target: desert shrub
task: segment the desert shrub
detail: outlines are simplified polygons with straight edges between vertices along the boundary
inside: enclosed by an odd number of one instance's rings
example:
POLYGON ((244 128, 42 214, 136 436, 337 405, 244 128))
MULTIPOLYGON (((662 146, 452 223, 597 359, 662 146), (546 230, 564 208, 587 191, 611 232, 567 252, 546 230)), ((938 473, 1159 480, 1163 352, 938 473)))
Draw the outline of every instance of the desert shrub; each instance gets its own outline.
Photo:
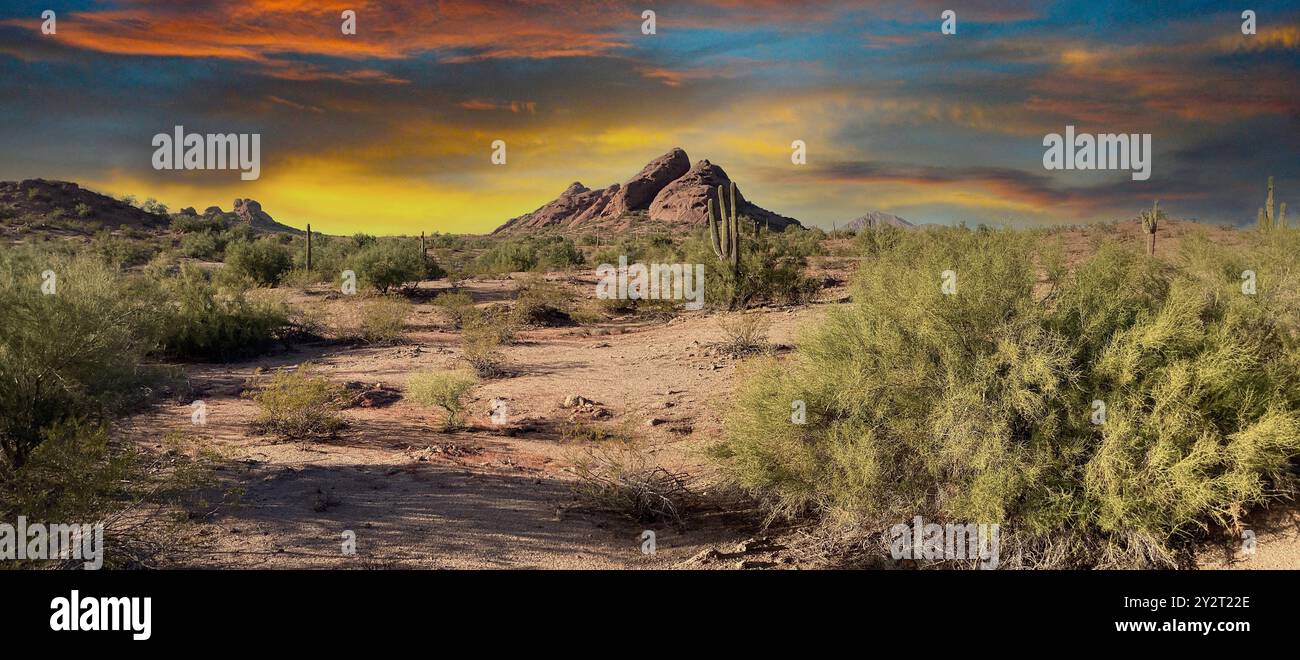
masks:
POLYGON ((143 278, 120 274, 116 269, 91 256, 70 257, 45 253, 35 249, 13 248, 0 253, 0 369, 0 447, 4 466, 21 467, 43 440, 45 431, 58 422, 72 418, 105 419, 145 400, 154 374, 143 366, 145 355, 156 347, 160 330, 159 297, 143 278), (42 294, 47 269, 55 275, 53 295, 42 294))
POLYGON ((517 295, 512 312, 512 319, 518 325, 549 326, 567 325, 572 322, 569 313, 573 305, 574 293, 561 284, 548 282, 538 277, 524 281, 517 295))
POLYGON ((360 335, 364 341, 372 343, 391 341, 401 336, 406 320, 412 309, 411 303, 401 298, 385 296, 361 302, 362 308, 360 335))
POLYGON ((473 263, 472 270, 475 274, 496 275, 534 270, 539 262, 536 247, 530 242, 523 240, 504 240, 493 245, 477 257, 473 263))
POLYGON ((597 301, 588 301, 575 306, 569 313, 571 320, 580 325, 591 325, 600 323, 607 320, 607 316, 597 301))
POLYGON ((584 264, 584 258, 572 240, 566 237, 556 236, 547 236, 536 240, 538 268, 542 270, 561 270, 584 264))
POLYGON ((325 273, 318 271, 310 271, 300 268, 295 267, 283 274, 280 281, 282 286, 301 288, 306 288, 313 285, 321 283, 327 280, 325 273))
POLYGON ((479 327, 496 334, 501 345, 512 344, 516 338, 519 327, 511 308, 503 304, 495 304, 482 307, 476 307, 465 310, 462 320, 462 328, 469 327, 472 332, 479 327))
POLYGON ((227 229, 219 219, 208 219, 197 215, 181 214, 173 214, 170 220, 169 227, 171 231, 185 234, 199 232, 220 232, 227 229))
POLYGON ((655 462, 648 454, 629 443, 616 441, 583 448, 573 461, 573 471, 577 478, 573 486, 574 494, 590 508, 623 515, 637 522, 649 523, 662 522, 681 524, 684 516, 695 503, 696 496, 689 486, 689 478, 687 474, 669 469, 655 462))
POLYGON ((120 269, 142 265, 148 262, 158 250, 156 245, 143 241, 113 236, 106 231, 97 234, 92 243, 91 250, 102 258, 107 264, 120 269))
POLYGON ((163 282, 172 304, 166 311, 161 345, 164 352, 174 357, 225 360, 256 354, 274 343, 288 322, 288 311, 284 304, 269 300, 250 300, 244 290, 216 286, 197 266, 185 265, 177 277, 163 282))
POLYGON ((907 230, 891 225, 886 225, 864 229, 852 237, 859 254, 867 256, 872 256, 895 249, 900 245, 906 235, 907 230))
POLYGON ((145 200, 140 206, 143 211, 159 215, 167 215, 169 211, 168 206, 158 201, 154 198, 150 197, 145 200))
POLYGON ((432 304, 445 310, 449 318, 456 327, 461 327, 466 312, 474 308, 473 298, 468 294, 463 292, 444 292, 439 294, 433 299, 432 304))
POLYGON ((599 248, 592 257, 592 264, 608 264, 618 267, 621 257, 626 258, 627 263, 676 263, 682 260, 681 252, 670 235, 656 234, 623 237, 613 244, 599 248))
POLYGON ((180 252, 186 256, 204 260, 221 260, 224 256, 226 244, 219 233, 214 231, 198 231, 183 235, 180 242, 180 252))
MULTIPOLYGON (((44 439, 21 468, 0 467, 0 519, 12 521, 23 515, 29 523, 103 524, 103 569, 152 567, 155 557, 163 553, 175 553, 185 541, 176 517, 167 515, 177 507, 201 503, 201 494, 215 485, 212 468, 219 457, 209 450, 197 449, 191 440, 173 433, 163 438, 164 451, 154 455, 141 450, 133 443, 111 441, 106 424, 70 418, 42 430, 44 439)), ((54 563, 44 560, 0 560, 0 568, 80 568, 88 559, 67 558, 54 563)))
POLYGON ((265 236, 254 241, 237 240, 228 244, 225 251, 225 265, 232 275, 246 278, 260 285, 272 286, 278 283, 281 276, 291 268, 292 262, 288 249, 272 236, 265 236))
POLYGON ((1254 263, 1275 278, 1289 270, 1291 292, 1297 283, 1295 253, 1270 263, 1256 247, 1242 255, 1202 253, 1199 260, 1171 266, 1110 245, 1070 272, 1040 265, 1058 262, 1023 234, 953 230, 909 233, 862 263, 851 307, 832 310, 822 324, 806 333, 793 364, 764 361, 742 384, 715 455, 732 480, 769 499, 776 514, 806 513, 875 530, 921 515, 937 522, 1001 523, 1003 555, 1031 565, 1166 566, 1177 564, 1195 535, 1210 525, 1234 526, 1250 508, 1293 488, 1292 460, 1300 453, 1300 389, 1292 348, 1281 338, 1289 321, 1278 314, 1288 294, 1272 289, 1257 296, 1241 295, 1240 263, 1254 263), (941 293, 941 272, 958 274, 956 295, 941 293), (791 424, 791 405, 801 400, 807 408, 806 424, 791 424), (1105 423, 1093 424, 1094 400, 1105 403, 1105 423))
POLYGON ((461 333, 461 340, 462 357, 479 377, 488 378, 497 376, 502 374, 503 357, 500 348, 502 344, 503 323, 491 317, 486 317, 480 312, 466 317, 461 333))
POLYGON ((420 405, 441 407, 447 414, 443 428, 448 430, 458 428, 463 422, 462 416, 465 406, 463 398, 479 381, 473 373, 465 371, 423 371, 412 375, 407 384, 407 396, 420 405))
POLYGON ((440 277, 442 273, 435 263, 420 253, 418 243, 407 240, 388 240, 374 242, 362 248, 351 257, 348 262, 357 275, 360 281, 382 292, 387 292, 390 288, 425 279, 440 277))
POLYGON ((759 313, 741 313, 719 317, 718 324, 724 334, 724 339, 716 345, 721 352, 734 357, 742 357, 764 351, 768 346, 768 332, 772 323, 766 315, 759 313))
POLYGON ((295 369, 276 372, 252 397, 260 407, 257 425, 260 431, 274 434, 284 439, 297 440, 317 439, 334 435, 345 424, 339 414, 343 392, 342 388, 323 377, 312 375, 310 364, 304 364, 295 369))
POLYGON ((798 230, 793 229, 780 233, 764 231, 754 234, 751 223, 742 218, 741 231, 740 279, 735 278, 730 269, 717 258, 710 245, 708 237, 703 231, 687 240, 683 245, 686 263, 701 263, 705 265, 705 305, 713 308, 742 307, 761 302, 793 304, 807 302, 819 288, 819 282, 802 275, 806 264, 805 250, 807 238, 795 239, 784 236, 798 230))

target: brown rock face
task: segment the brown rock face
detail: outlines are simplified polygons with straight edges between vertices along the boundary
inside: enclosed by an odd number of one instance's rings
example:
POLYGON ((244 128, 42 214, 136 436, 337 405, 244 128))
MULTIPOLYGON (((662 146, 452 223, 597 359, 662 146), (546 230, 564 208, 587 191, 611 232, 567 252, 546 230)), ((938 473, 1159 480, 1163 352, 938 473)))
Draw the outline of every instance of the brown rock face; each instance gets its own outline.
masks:
POLYGON ((512 219, 493 232, 495 234, 525 229, 532 230, 550 227, 568 227, 578 222, 598 216, 618 190, 619 186, 615 184, 603 190, 590 190, 578 182, 574 182, 554 200, 528 214, 512 219))
POLYGON ((674 149, 647 164, 635 177, 626 182, 610 202, 603 213, 603 217, 614 218, 636 211, 646 210, 659 192, 675 180, 686 174, 690 169, 690 161, 685 151, 679 148, 674 149))
MULTIPOLYGON (((723 169, 707 160, 700 160, 688 172, 661 190, 650 205, 649 215, 652 220, 658 220, 673 224, 697 225, 707 223, 707 201, 711 199, 717 204, 717 188, 720 184, 729 191, 731 181, 723 169)), ((737 186, 736 193, 736 207, 739 214, 770 230, 782 231, 789 225, 799 225, 798 221, 766 210, 748 201, 737 186)))
MULTIPOLYGON (((594 228, 624 230, 637 220, 637 214, 644 213, 652 220, 690 226, 707 223, 707 200, 716 197, 716 185, 730 186, 730 180, 720 167, 704 159, 691 168, 686 152, 676 147, 646 165, 638 174, 622 185, 616 184, 602 190, 592 190, 576 182, 554 200, 530 213, 510 220, 495 230, 492 234, 525 233, 533 230, 554 229, 561 230, 594 228)), ((745 200, 738 188, 737 211, 762 226, 779 231, 790 225, 799 225, 798 221, 763 209, 745 200)))

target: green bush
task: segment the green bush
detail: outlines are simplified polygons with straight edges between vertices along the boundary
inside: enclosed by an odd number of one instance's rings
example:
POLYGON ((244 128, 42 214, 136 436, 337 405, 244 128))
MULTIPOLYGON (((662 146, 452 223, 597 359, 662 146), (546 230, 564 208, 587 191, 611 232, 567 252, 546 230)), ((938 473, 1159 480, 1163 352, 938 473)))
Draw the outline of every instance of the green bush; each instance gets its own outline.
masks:
POLYGON ((464 318, 469 310, 475 309, 472 297, 468 294, 463 292, 444 292, 439 294, 433 299, 432 304, 445 309, 453 324, 458 328, 462 326, 464 318))
POLYGON ((186 264, 177 277, 165 282, 164 287, 172 303, 165 314, 166 320, 161 346, 164 352, 174 357, 225 360, 253 355, 272 345, 288 322, 288 310, 284 305, 270 301, 249 301, 246 291, 219 287, 210 281, 201 269, 186 264))
POLYGON ((220 234, 214 231, 200 231, 186 234, 180 240, 180 252, 186 256, 198 259, 214 261, 223 259, 226 245, 220 234))
POLYGON ((534 270, 539 264, 536 248, 531 242, 510 240, 498 242, 494 244, 476 258, 471 270, 476 274, 491 275, 500 275, 516 272, 522 272, 534 270))
POLYGON ((150 377, 142 365, 145 355, 156 347, 161 327, 158 293, 139 277, 123 275, 97 258, 50 255, 34 249, 13 248, 0 253, 0 372, 0 438, 4 464, 20 468, 43 439, 43 433, 54 424, 67 419, 85 417, 101 419, 141 402, 147 396, 150 377), (56 286, 52 295, 43 295, 44 271, 53 272, 56 286))
POLYGON ((740 236, 742 249, 740 260, 740 279, 736 279, 728 267, 717 258, 703 232, 687 240, 683 246, 686 263, 705 263, 705 305, 715 308, 727 308, 734 299, 737 308, 759 303, 773 303, 796 304, 806 302, 816 293, 820 283, 803 276, 807 253, 811 248, 808 237, 794 229, 779 233, 765 231, 755 234, 750 223, 742 218, 740 236))
POLYGON ((433 261, 420 253, 418 243, 408 239, 377 241, 362 248, 351 257, 349 262, 361 282, 365 283, 381 292, 386 292, 391 288, 426 279, 441 277, 443 273, 433 261))
POLYGON ((260 410, 257 427, 264 432, 272 433, 284 439, 297 440, 315 439, 334 435, 345 424, 339 414, 344 389, 325 378, 312 375, 310 364, 302 364, 296 369, 277 372, 252 398, 258 403, 260 410))
POLYGON ((106 231, 98 233, 93 241, 91 249, 107 263, 115 268, 122 269, 142 265, 148 262, 158 251, 158 247, 148 242, 113 236, 106 231))
POLYGON ((406 389, 409 397, 418 404, 425 406, 439 406, 448 413, 443 427, 448 430, 460 427, 462 423, 462 414, 464 407, 463 397, 479 382, 472 372, 461 371, 424 371, 412 375, 408 381, 406 389))
POLYGON ((1207 525, 1235 525, 1250 508, 1293 488, 1292 460, 1300 453, 1300 373, 1294 344, 1298 253, 1261 245, 1240 252, 1201 250, 1175 266, 1109 245, 1070 273, 1059 266, 1059 255, 1024 234, 955 230, 910 232, 862 263, 851 307, 834 310, 804 337, 794 363, 764 362, 741 386, 715 454, 733 480, 767 497, 779 514, 808 512, 877 530, 921 515, 934 521, 1002 524, 1003 554, 1030 565, 1105 566, 1171 566, 1187 558, 1183 551, 1207 525), (1262 284, 1257 296, 1242 295, 1240 273, 1253 265, 1262 284), (956 272, 957 294, 941 293, 942 272, 956 272), (792 424, 792 403, 806 404, 806 424, 792 424), (1093 424, 1094 400, 1105 404, 1105 423, 1093 424))
POLYGON ((287 249, 275 237, 265 236, 255 241, 237 240, 227 245, 225 253, 225 266, 234 276, 247 278, 256 284, 272 286, 278 283, 281 276, 291 268, 292 260, 287 249))

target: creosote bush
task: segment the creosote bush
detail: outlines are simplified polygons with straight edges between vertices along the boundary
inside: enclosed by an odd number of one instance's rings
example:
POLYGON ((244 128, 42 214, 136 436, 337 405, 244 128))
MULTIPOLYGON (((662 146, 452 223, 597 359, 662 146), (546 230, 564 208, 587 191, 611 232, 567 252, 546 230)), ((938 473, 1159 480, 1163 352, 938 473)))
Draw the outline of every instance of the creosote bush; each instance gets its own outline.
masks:
POLYGON ((461 332, 461 341, 462 357, 479 377, 490 378, 503 374, 503 358, 500 347, 503 342, 503 333, 511 331, 508 318, 497 318, 475 310, 477 312, 466 317, 461 332))
POLYGON ((753 368, 725 422, 725 438, 713 452, 731 479, 771 502, 774 514, 809 514, 875 531, 920 515, 932 521, 1002 524, 1004 566, 1171 566, 1185 563, 1192 544, 1210 527, 1234 527, 1250 509, 1294 490, 1293 460, 1300 454, 1300 375, 1296 331, 1300 274, 1294 245, 1258 242, 1238 251, 1193 240, 1176 263, 1148 259, 1137 251, 1109 244, 1070 271, 1060 266, 1060 257, 1031 234, 950 229, 878 234, 861 268, 850 307, 835 310, 804 336, 792 364, 766 360, 753 368), (1260 284, 1257 295, 1242 294, 1242 272, 1256 270, 1260 284), (798 400, 806 404, 806 424, 792 424, 791 407, 798 400), (955 294, 941 292, 942 272, 957 273, 955 294), (1103 423, 1095 423, 1096 400, 1105 405, 1103 423))
POLYGON ((384 296, 362 302, 360 336, 366 342, 375 343, 395 340, 401 336, 407 317, 411 314, 412 306, 407 300, 391 296, 384 296))
POLYGON ((252 397, 259 404, 260 412, 257 424, 260 430, 288 440, 313 440, 332 436, 345 425, 339 414, 343 392, 342 388, 323 377, 313 375, 309 364, 304 364, 295 369, 276 372, 252 397))
POLYGON ((734 357, 742 357, 761 352, 768 348, 768 334, 771 323, 766 315, 759 313, 739 313, 719 317, 718 324, 724 334, 724 340, 717 345, 720 351, 734 357))
POLYGON ((412 375, 407 384, 408 397, 423 406, 437 406, 442 408, 447 414, 444 424, 446 430, 458 429, 463 422, 462 414, 465 407, 463 398, 478 383, 478 379, 473 373, 466 371, 423 371, 412 375))

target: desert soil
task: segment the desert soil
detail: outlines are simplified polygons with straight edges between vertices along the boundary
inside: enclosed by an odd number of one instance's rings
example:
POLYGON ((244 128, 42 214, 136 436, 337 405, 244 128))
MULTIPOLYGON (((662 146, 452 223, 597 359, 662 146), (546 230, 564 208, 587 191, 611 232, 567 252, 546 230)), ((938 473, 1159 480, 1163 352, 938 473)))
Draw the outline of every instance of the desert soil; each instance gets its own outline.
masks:
MULTIPOLYGON (((190 386, 206 406, 206 425, 193 426, 189 402, 169 402, 129 419, 121 430, 136 441, 159 448, 168 431, 196 435, 225 458, 220 474, 226 487, 239 490, 239 500, 198 521, 193 545, 176 564, 203 567, 628 568, 674 566, 709 548, 737 547, 759 531, 750 517, 719 511, 688 517, 686 525, 644 524, 583 506, 573 493, 572 462, 587 447, 604 441, 568 432, 571 424, 629 434, 660 464, 692 474, 698 489, 708 489, 709 467, 699 451, 718 435, 721 403, 729 399, 739 362, 712 352, 708 345, 723 339, 718 314, 691 311, 670 320, 615 319, 595 326, 523 329, 504 351, 510 376, 484 381, 473 391, 467 430, 443 432, 440 413, 403 399, 373 407, 355 406, 343 411, 347 426, 334 440, 308 443, 286 442, 256 432, 257 404, 242 395, 249 380, 309 361, 315 374, 374 390, 401 391, 412 372, 461 367, 458 336, 437 306, 417 302, 401 341, 392 345, 300 344, 289 351, 246 362, 185 366, 190 386), (609 416, 563 407, 570 394, 586 397, 609 416), (508 424, 498 427, 489 419, 491 399, 505 400, 508 424), (342 554, 342 534, 349 529, 356 534, 356 555, 342 554), (643 554, 642 532, 655 531, 656 553, 643 554)), ((799 326, 824 311, 825 305, 754 311, 771 319, 770 339, 776 346, 792 344, 799 326)), ((482 305, 511 299, 515 280, 468 281, 461 287, 482 305)))

